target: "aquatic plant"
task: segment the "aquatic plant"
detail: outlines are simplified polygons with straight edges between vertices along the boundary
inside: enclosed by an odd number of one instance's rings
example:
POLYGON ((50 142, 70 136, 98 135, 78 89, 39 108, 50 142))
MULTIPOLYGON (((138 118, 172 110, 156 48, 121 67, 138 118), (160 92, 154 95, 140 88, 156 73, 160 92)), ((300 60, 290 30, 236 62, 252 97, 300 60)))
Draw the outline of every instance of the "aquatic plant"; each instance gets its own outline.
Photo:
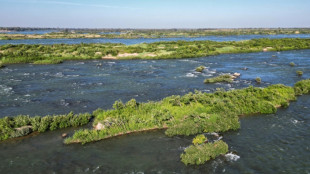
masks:
POLYGON ((262 80, 260 79, 262 78, 258 77, 255 79, 256 82, 260 84, 262 80))
POLYGON ((294 62, 290 62, 289 65, 292 67, 296 66, 294 62))
POLYGON ((202 71, 206 68, 204 66, 200 66, 196 68, 195 71, 200 72, 204 72, 202 71))
POLYGON ((223 74, 225 75, 221 75, 216 77, 208 78, 204 80, 204 83, 210 83, 225 82, 230 83, 234 80, 233 79, 232 75, 228 74, 223 74))
POLYGON ((303 71, 298 70, 297 72, 296 70, 296 74, 299 76, 302 76, 303 75, 303 71))
POLYGON ((211 159, 213 159, 220 155, 226 154, 228 151, 228 145, 224 142, 220 140, 221 141, 216 141, 213 143, 209 143, 198 145, 192 145, 187 148, 186 148, 184 153, 182 153, 180 157, 182 162, 186 165, 199 165, 203 164, 207 161, 211 159))

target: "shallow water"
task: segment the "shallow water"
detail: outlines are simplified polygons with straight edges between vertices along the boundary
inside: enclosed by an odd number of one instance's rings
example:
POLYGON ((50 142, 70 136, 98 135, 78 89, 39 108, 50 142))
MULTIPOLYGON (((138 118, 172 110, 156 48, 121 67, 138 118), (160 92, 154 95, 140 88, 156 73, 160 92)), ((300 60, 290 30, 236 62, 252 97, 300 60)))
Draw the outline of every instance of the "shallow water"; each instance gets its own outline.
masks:
POLYGON ((125 102, 133 98, 139 101, 155 100, 159 100, 167 96, 178 94, 179 95, 194 91, 195 89, 207 92, 212 92, 217 88, 232 89, 245 87, 251 85, 258 86, 265 86, 270 84, 281 83, 287 85, 291 85, 300 80, 310 77, 310 50, 301 50, 297 51, 274 52, 243 54, 230 54, 190 59, 168 60, 135 60, 113 61, 109 60, 87 61, 69 61, 62 64, 52 65, 38 65, 24 64, 10 65, 6 68, 0 69, 0 97, 0 117, 7 116, 14 116, 19 114, 40 115, 67 113, 71 111, 78 112, 90 112, 100 107, 105 109, 110 108, 115 101, 120 99, 125 102), (216 76, 223 73, 233 73, 238 72, 242 74, 233 84, 202 84, 205 78, 216 76), (206 70, 202 73, 195 72, 195 68, 201 65, 207 66, 206 70), (263 82, 261 85, 257 85, 255 81, 255 77, 261 77, 263 82), (301 77, 296 76, 296 70, 302 70, 305 74, 301 77), (298 66, 292 67, 288 66, 290 62, 294 62, 298 66), (248 70, 242 70, 246 66, 248 70))
POLYGON ((180 40, 191 41, 201 41, 205 40, 218 41, 222 42, 225 41, 235 41, 246 40, 264 38, 278 39, 281 38, 310 38, 310 34, 294 34, 286 35, 283 34, 279 35, 243 35, 221 36, 210 36, 191 38, 186 37, 174 38, 154 38, 156 39, 149 38, 127 39, 109 39, 105 38, 93 39, 87 39, 83 38, 79 39, 33 39, 11 40, 0 40, 0 45, 9 44, 63 44, 69 44, 90 43, 122 43, 126 45, 129 45, 143 43, 150 43, 162 41, 176 41, 180 40))
MULTIPOLYGON (((19 114, 40 115, 66 113, 72 110, 76 112, 89 112, 99 107, 110 108, 113 102, 118 99, 125 101, 134 98, 141 102, 149 100, 158 100, 174 94, 182 94, 199 89, 210 93, 218 87, 228 89, 241 88, 251 85, 263 87, 271 84, 280 83, 290 86, 302 79, 310 78, 310 50, 240 54, 230 54, 191 59, 167 60, 94 61, 70 61, 56 65, 35 65, 25 64, 11 65, 0 70, 0 117, 19 114), (231 84, 203 84, 203 79, 225 73, 233 73, 238 71, 243 75, 231 84), (193 70, 202 64, 208 68, 202 73, 197 73, 193 70), (263 82, 260 86, 255 83, 255 77, 261 77, 263 82), (296 76, 296 70, 302 70, 305 74, 301 77, 296 76), (297 66, 293 67, 288 66, 290 62, 294 62, 297 66), (242 70, 245 66, 249 70, 242 70)), ((63 145, 61 135, 65 132, 72 134, 76 128, 65 129, 22 138, 5 141, 0 143, 0 173, 124 173, 133 174, 144 173, 291 173, 310 174, 310 96, 306 95, 298 98, 297 102, 292 102, 288 109, 280 109, 276 114, 266 115, 258 115, 241 118, 241 130, 223 133, 223 139, 229 146, 230 154, 215 159, 199 167, 183 165, 180 161, 179 156, 187 146, 191 144, 192 137, 166 137, 162 131, 154 131, 122 136, 84 145, 63 145)))

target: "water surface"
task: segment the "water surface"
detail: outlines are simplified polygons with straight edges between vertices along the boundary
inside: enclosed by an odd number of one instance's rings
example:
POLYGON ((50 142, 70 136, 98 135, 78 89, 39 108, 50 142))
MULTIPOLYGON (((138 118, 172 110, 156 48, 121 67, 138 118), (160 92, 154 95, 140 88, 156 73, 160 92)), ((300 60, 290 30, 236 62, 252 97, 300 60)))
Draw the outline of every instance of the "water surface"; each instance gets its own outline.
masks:
POLYGON ((42 65, 22 64, 10 65, 0 70, 0 117, 7 116, 14 116, 20 114, 39 115, 67 113, 71 111, 78 112, 90 112, 100 107, 106 109, 110 108, 115 101, 120 99, 125 102, 133 98, 140 102, 144 102, 150 100, 159 100, 167 96, 174 95, 180 95, 197 90, 201 90, 205 92, 211 92, 218 88, 233 89, 246 87, 250 85, 259 86, 263 86, 280 83, 291 86, 298 81, 303 79, 310 78, 310 50, 301 50, 297 51, 274 52, 243 54, 226 54, 201 58, 170 60, 131 60, 113 61, 109 60, 87 61, 67 61, 62 64, 52 65, 42 65), (205 78, 216 76, 225 73, 233 73, 236 72, 241 73, 241 77, 231 84, 202 84, 205 78), (202 65, 207 66, 206 70, 202 73, 195 72, 195 68, 202 65), (255 82, 255 77, 261 77, 263 83, 259 85, 255 82), (297 69, 303 71, 304 75, 300 78, 296 74, 297 69), (288 63, 293 62, 297 65, 293 68, 288 63), (246 67, 249 70, 242 70, 246 67))

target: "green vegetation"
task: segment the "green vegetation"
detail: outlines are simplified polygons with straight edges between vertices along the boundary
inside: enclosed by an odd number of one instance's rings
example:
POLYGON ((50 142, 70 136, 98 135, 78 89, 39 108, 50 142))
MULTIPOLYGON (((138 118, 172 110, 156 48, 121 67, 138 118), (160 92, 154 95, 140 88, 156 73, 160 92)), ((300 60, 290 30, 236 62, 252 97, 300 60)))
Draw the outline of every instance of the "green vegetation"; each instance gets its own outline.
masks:
MULTIPOLYGON (((278 106, 287 107, 290 100, 296 100, 296 96, 310 93, 310 79, 297 82, 294 87, 290 87, 279 84, 270 86, 265 88, 256 88, 251 86, 247 88, 228 91, 217 91, 213 93, 203 93, 199 91, 195 91, 195 93, 189 93, 183 96, 171 96, 157 102, 138 103, 133 99, 125 103, 118 101, 115 102, 112 110, 105 110, 99 109, 90 114, 84 114, 74 115, 72 112, 66 115, 49 116, 41 117, 31 117, 22 115, 15 117, 7 117, 0 119, 0 140, 28 135, 30 133, 34 131, 43 132, 73 126, 80 126, 88 123, 92 117, 96 117, 93 124, 96 129, 82 129, 75 132, 73 136, 65 139, 64 143, 68 144, 73 143, 87 143, 134 132, 151 130, 156 129, 166 129, 166 136, 186 135, 187 136, 210 132, 224 132, 230 130, 236 130, 240 128, 239 116, 257 113, 267 114, 276 112, 278 106)), ((228 152, 228 145, 222 141, 216 141, 212 143, 207 143, 207 138, 203 135, 198 135, 193 140, 193 145, 189 146, 181 156, 181 161, 186 164, 201 164, 220 155, 228 152)))
POLYGON ((213 159, 222 154, 222 155, 227 153, 228 151, 228 145, 224 142, 220 140, 213 143, 209 143, 198 145, 192 145, 185 149, 185 153, 181 154, 181 161, 186 165, 190 164, 193 165, 198 165, 203 164, 207 161, 211 159, 213 159))
MULTIPOLYGON (((190 93, 183 96, 173 96, 165 98, 161 101, 157 102, 137 103, 134 99, 124 104, 120 101, 115 102, 112 110, 100 110, 95 113, 94 127, 101 125, 105 126, 101 129, 84 129, 76 131, 74 135, 65 140, 65 144, 74 143, 85 143, 100 140, 111 137, 139 131, 144 131, 154 129, 167 129, 165 133, 169 136, 182 135, 188 136, 206 132, 224 132, 230 130, 236 130, 240 128, 239 119, 238 115, 247 115, 255 113, 261 113, 265 114, 272 113, 276 113, 277 107, 288 105, 288 101, 296 99, 295 94, 296 89, 282 85, 273 85, 263 89, 251 87, 239 90, 225 91, 217 91, 211 94, 197 91, 194 93, 190 93)), ((309 80, 298 83, 298 87, 303 91, 310 86, 309 80)))
POLYGON ((302 76, 303 75, 303 71, 298 70, 297 72, 296 70, 296 74, 299 76, 302 76))
POLYGON ((201 135, 197 135, 193 140, 192 143, 195 145, 199 145, 204 143, 208 141, 206 137, 202 134, 201 135))
POLYGON ((258 77, 254 80, 259 84, 260 84, 262 80, 260 79, 262 78, 258 77))
POLYGON ((232 75, 228 74, 223 74, 225 75, 216 76, 218 77, 209 78, 205 79, 204 82, 204 83, 208 84, 206 83, 210 83, 225 82, 229 83, 233 82, 233 78, 232 75))
POLYGON ((3 68, 4 66, 1 60, 0 62, 0 68, 3 68))
POLYGON ((82 114, 74 115, 71 111, 69 114, 65 115, 60 115, 40 117, 40 116, 31 117, 23 115, 21 115, 14 117, 5 117, 0 119, 0 141, 5 140, 9 138, 13 138, 27 135, 34 131, 43 132, 50 130, 54 130, 73 126, 76 127, 87 124, 90 120, 93 117, 89 114, 82 114))
POLYGON ((184 41, 160 42, 145 44, 130 45, 105 43, 106 44, 84 44, 84 43, 73 45, 64 44, 46 45, 13 45, 9 44, 0 46, 0 60, 3 64, 20 63, 37 63, 41 64, 52 63, 59 63, 66 60, 104 59, 171 59, 184 58, 203 57, 212 55, 232 53, 242 53, 257 52, 261 51, 267 47, 269 51, 281 51, 285 50, 308 49, 310 48, 310 39, 303 39, 296 38, 292 39, 253 39, 253 40, 234 42, 236 41, 226 42, 202 41, 192 41, 188 42, 184 41))
POLYGON ((296 95, 301 95, 310 93, 310 80, 308 79, 309 80, 304 80, 297 82, 294 86, 294 88, 296 95))
POLYGON ((200 66, 196 68, 195 71, 200 72, 204 72, 202 71, 206 68, 204 66, 200 66))
POLYGON ((287 34, 310 34, 310 29, 306 28, 281 28, 259 29, 48 29, 51 30, 56 30, 56 32, 49 33, 45 34, 10 34, 9 31, 29 31, 41 30, 37 28, 32 29, 14 28, 6 28, 2 27, 4 28, 0 28, 1 31, 7 31, 8 33, 4 34, 0 34, 0 39, 12 40, 13 39, 35 39, 70 38, 124 38, 128 39, 139 38, 158 38, 191 37, 216 36, 239 35, 250 35, 254 34, 259 35, 264 35, 287 34))
POLYGON ((290 62, 289 66, 290 65, 292 67, 296 66, 294 62, 290 62))

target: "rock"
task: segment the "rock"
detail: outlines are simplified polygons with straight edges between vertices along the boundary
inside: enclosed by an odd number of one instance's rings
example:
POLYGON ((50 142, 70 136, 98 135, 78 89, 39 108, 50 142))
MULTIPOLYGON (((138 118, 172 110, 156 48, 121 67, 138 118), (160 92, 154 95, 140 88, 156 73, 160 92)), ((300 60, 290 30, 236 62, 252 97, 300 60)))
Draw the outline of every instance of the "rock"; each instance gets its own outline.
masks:
POLYGON ((240 69, 242 70, 248 70, 248 68, 246 67, 242 68, 240 69))
POLYGON ((62 139, 63 138, 67 137, 68 134, 67 133, 63 133, 62 135, 62 139))
POLYGON ((105 129, 105 125, 103 125, 103 124, 99 122, 95 127, 95 130, 101 130, 105 129))
POLYGON ((242 74, 235 72, 233 75, 233 76, 238 77, 242 74))

